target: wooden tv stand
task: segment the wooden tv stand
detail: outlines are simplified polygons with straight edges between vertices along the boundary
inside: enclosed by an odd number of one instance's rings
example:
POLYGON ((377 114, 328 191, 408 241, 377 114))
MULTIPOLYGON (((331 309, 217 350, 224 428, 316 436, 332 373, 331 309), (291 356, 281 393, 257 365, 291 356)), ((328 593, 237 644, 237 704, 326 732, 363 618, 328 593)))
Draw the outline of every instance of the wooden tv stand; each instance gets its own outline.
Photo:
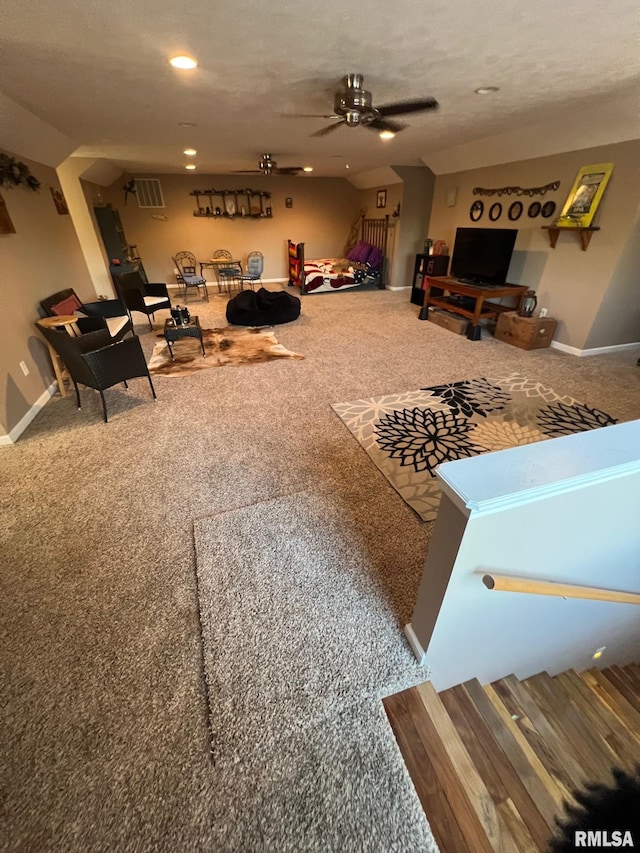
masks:
POLYGON ((528 290, 526 286, 512 284, 480 286, 461 282, 449 276, 437 277, 425 276, 423 284, 424 290, 423 306, 419 315, 419 320, 428 320, 429 307, 438 307, 468 318, 472 321, 466 336, 472 340, 480 340, 480 331, 479 320, 496 317, 500 312, 518 310, 522 299, 528 290), (448 300, 447 295, 467 297, 476 301, 473 309, 448 300), (515 300, 515 304, 503 305, 490 300, 497 298, 502 299, 506 297, 515 300))

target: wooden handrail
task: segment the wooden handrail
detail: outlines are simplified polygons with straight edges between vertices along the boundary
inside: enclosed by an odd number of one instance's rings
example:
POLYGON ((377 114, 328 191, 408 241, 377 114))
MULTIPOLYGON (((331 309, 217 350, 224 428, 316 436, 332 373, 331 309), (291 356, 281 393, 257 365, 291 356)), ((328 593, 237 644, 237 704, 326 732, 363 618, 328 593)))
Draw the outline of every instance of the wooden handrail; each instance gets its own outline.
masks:
POLYGON ((571 598, 576 598, 640 605, 640 593, 633 593, 595 587, 574 585, 509 576, 485 574, 482 579, 483 584, 490 590, 495 590, 571 598))

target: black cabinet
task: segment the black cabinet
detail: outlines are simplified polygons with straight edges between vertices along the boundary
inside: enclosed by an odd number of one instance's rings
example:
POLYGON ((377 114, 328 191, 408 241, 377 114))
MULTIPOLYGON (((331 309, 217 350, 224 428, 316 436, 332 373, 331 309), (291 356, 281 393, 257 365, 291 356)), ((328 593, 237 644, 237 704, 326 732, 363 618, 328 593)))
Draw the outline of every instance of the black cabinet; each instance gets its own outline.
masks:
POLYGON ((434 276, 447 276, 449 261, 449 256, 439 255, 417 254, 416 256, 412 281, 411 294, 411 303, 422 306, 424 297, 424 290, 423 283, 425 275, 434 276))
POLYGON ((96 219, 109 262, 110 271, 115 284, 115 277, 126 272, 139 271, 144 281, 148 281, 140 258, 131 256, 135 251, 136 247, 128 244, 118 211, 109 207, 93 207, 96 219), (118 263, 114 264, 117 259, 118 263))

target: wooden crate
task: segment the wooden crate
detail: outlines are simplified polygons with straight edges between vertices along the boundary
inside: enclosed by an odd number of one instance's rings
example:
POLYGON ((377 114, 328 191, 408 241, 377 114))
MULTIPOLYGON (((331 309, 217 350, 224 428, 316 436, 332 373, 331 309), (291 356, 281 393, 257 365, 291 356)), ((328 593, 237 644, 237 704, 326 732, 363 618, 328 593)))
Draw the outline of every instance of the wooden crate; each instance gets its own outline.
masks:
POLYGON ((467 318, 442 309, 430 307, 428 315, 429 321, 433 322, 440 326, 460 335, 466 334, 469 322, 467 318))
POLYGON ((504 312, 499 315, 494 334, 497 339, 526 350, 549 347, 557 326, 557 321, 549 317, 522 317, 515 312, 504 312))

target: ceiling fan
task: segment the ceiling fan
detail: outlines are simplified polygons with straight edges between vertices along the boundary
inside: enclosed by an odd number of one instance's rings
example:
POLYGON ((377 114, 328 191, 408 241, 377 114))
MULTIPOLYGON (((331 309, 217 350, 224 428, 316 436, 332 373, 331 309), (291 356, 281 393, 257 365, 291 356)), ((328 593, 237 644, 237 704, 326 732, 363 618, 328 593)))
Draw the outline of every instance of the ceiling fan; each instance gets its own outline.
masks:
POLYGON ((390 120, 391 116, 422 112, 437 109, 440 104, 432 97, 410 100, 374 107, 371 93, 363 88, 364 81, 362 74, 347 74, 342 80, 343 88, 335 93, 334 108, 335 115, 326 117, 341 119, 311 135, 315 137, 325 136, 343 124, 349 127, 363 126, 377 132, 386 131, 394 134, 408 126, 399 122, 390 120))
POLYGON ((253 173, 269 175, 269 174, 292 175, 294 176, 304 169, 302 166, 278 167, 271 154, 264 153, 258 164, 259 168, 252 170, 236 170, 236 173, 245 174, 253 173))

